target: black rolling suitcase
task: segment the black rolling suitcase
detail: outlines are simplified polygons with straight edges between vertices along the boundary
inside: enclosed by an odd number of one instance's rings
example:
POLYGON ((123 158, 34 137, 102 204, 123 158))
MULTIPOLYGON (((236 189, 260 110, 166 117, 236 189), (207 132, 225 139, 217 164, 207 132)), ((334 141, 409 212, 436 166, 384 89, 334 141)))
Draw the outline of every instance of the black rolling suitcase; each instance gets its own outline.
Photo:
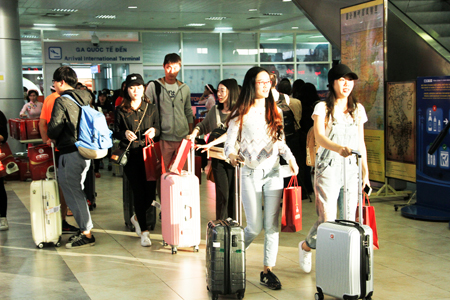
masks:
POLYGON ((94 161, 92 160, 84 182, 84 190, 86 197, 87 202, 91 211, 96 207, 96 199, 97 195, 95 185, 95 184, 94 161))
POLYGON ((212 294, 212 300, 218 299, 219 295, 236 294, 239 300, 244 297, 246 286, 246 264, 244 230, 240 225, 242 222, 240 179, 240 165, 235 168, 236 192, 236 220, 231 220, 233 219, 209 221, 207 226, 206 265, 206 273, 207 288, 212 294))
MULTIPOLYGON (((133 192, 130 185, 126 175, 123 172, 123 207, 125 224, 131 232, 135 231, 134 225, 129 221, 134 214, 134 203, 133 192)), ((147 222, 148 230, 154 230, 156 223, 156 207, 151 205, 147 211, 147 222)))

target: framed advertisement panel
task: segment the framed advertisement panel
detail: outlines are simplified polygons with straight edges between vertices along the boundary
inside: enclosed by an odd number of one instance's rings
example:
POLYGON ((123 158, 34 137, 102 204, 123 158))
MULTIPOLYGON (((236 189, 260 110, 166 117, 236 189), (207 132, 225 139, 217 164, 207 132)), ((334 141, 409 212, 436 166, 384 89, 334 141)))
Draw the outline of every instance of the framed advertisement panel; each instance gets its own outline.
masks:
POLYGON ((395 178, 412 182, 416 182, 416 86, 416 81, 409 82, 388 82, 386 85, 386 177, 395 178))
POLYGON ((376 0, 341 9, 341 57, 342 63, 347 65, 358 75, 359 79, 355 84, 354 93, 359 102, 363 104, 366 110, 369 120, 365 125, 365 139, 367 150, 367 154, 370 180, 385 182, 385 152, 384 121, 384 80, 385 76, 384 69, 385 33, 384 29, 385 19, 385 5, 384 0, 376 0))

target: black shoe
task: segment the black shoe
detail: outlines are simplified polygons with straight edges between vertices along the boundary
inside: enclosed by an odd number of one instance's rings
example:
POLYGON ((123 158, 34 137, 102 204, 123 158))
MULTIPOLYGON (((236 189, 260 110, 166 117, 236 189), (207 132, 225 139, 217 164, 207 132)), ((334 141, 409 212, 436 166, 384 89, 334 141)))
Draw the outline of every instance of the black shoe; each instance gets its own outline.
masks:
POLYGON ((82 233, 79 229, 78 232, 77 232, 73 235, 70 237, 69 237, 68 241, 69 243, 73 241, 75 239, 80 235, 82 234, 80 233, 82 233))
POLYGON ((95 238, 93 234, 91 237, 92 238, 89 238, 85 235, 82 232, 81 234, 77 236, 71 241, 66 244, 66 248, 70 249, 73 248, 81 248, 95 245, 95 238))
POLYGON ((271 289, 273 290, 277 290, 281 289, 282 286, 281 283, 275 274, 269 270, 267 274, 264 274, 264 272, 261 272, 260 277, 260 284, 266 286, 271 289))
POLYGON ((76 227, 71 225, 65 220, 63 220, 62 223, 62 233, 64 234, 71 233, 75 233, 79 232, 79 228, 76 227))

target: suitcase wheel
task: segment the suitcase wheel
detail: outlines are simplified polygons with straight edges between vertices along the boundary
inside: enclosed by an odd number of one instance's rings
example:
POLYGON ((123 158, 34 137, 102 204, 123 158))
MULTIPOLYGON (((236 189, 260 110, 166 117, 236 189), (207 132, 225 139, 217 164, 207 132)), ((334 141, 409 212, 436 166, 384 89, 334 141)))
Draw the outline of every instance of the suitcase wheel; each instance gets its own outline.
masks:
POLYGON ((217 300, 219 298, 219 294, 217 293, 213 293, 212 296, 212 300, 217 300))
POLYGON ((237 298, 239 299, 243 299, 245 294, 245 291, 239 291, 237 294, 237 298))
POLYGON ((162 243, 164 247, 168 245, 163 239, 162 243))
POLYGON ((324 297, 323 293, 316 293, 315 296, 315 300, 323 300, 324 298, 324 297))
POLYGON ((44 246, 44 244, 42 243, 40 243, 36 246, 40 249, 42 249, 44 246))
POLYGON ((55 245, 56 247, 60 247, 61 245, 61 238, 60 236, 56 244, 55 245))
POLYGON ((172 254, 177 254, 177 248, 176 247, 172 247, 172 254))
POLYGON ((194 251, 195 252, 199 252, 199 246, 198 245, 193 247, 194 251))

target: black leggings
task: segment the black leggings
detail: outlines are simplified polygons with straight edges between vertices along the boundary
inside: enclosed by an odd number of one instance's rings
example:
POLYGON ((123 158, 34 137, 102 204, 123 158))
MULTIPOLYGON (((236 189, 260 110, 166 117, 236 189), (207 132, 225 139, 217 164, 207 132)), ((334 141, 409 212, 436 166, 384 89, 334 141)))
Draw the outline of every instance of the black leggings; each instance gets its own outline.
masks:
POLYGON ((7 211, 7 196, 4 184, 4 177, 0 177, 0 217, 6 217, 7 211))
POLYGON ((142 147, 135 149, 131 149, 128 155, 128 161, 124 168, 124 171, 127 177, 134 196, 134 206, 138 222, 142 231, 145 231, 147 227, 147 219, 146 212, 155 198, 156 185, 156 181, 147 181, 146 178, 145 167, 143 157, 142 147))
POLYGON ((234 212, 235 208, 235 171, 234 167, 229 164, 225 161, 212 158, 212 165, 211 165, 215 181, 216 201, 216 220, 229 218, 227 217, 235 218, 234 212))

